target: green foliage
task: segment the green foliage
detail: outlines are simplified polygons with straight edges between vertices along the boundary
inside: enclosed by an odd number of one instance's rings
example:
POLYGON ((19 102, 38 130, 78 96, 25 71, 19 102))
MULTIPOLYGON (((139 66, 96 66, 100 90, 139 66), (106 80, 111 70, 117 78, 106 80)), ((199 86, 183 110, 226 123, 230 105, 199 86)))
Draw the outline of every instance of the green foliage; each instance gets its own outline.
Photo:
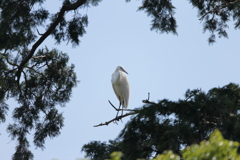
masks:
MULTIPOLYGON (((150 160, 181 160, 179 159, 186 160, 214 160, 212 159, 221 160, 240 160, 240 156, 237 152, 237 150, 239 146, 239 142, 230 141, 223 138, 222 134, 221 133, 217 128, 213 133, 212 132, 208 141, 204 140, 205 141, 200 142, 200 144, 191 144, 193 145, 187 147, 183 150, 181 152, 181 158, 179 155, 175 154, 170 150, 166 150, 161 154, 158 155, 154 158, 150 160)), ((110 154, 111 160, 118 160, 122 157, 122 153, 120 152, 114 152, 110 154)), ((141 159, 136 159, 139 160, 141 159)))
POLYGON ((194 144, 186 148, 182 151, 182 158, 185 160, 192 160, 196 159, 201 160, 210 160, 214 159, 229 160, 238 160, 240 159, 240 155, 237 154, 237 150, 239 146, 239 143, 237 142, 231 141, 224 139, 220 131, 219 130, 215 130, 210 136, 209 141, 203 141, 198 145, 199 144, 194 144))
POLYGON ((216 38, 215 34, 216 34, 220 37, 219 38, 223 37, 228 38, 228 34, 227 34, 226 30, 228 27, 227 22, 229 22, 232 18, 235 23, 234 22, 235 29, 239 29, 240 27, 240 1, 236 0, 235 1, 223 0, 214 1, 210 0, 190 0, 191 4, 198 9, 198 16, 202 22, 203 21, 204 21, 203 26, 203 30, 204 32, 208 31, 210 32, 210 36, 208 40, 209 44, 210 44, 214 43, 216 38))
POLYGON ((120 160, 123 154, 120 152, 114 152, 110 154, 111 160, 120 160))
MULTIPOLYGON (((18 160, 22 159, 26 160, 33 159, 33 155, 29 149, 29 142, 26 135, 33 132, 33 142, 36 147, 43 149, 45 141, 48 137, 51 138, 58 136, 64 124, 64 119, 63 114, 58 111, 59 106, 64 107, 67 102, 69 102, 72 92, 73 87, 77 85, 77 79, 74 70, 74 65, 68 65, 68 55, 55 49, 49 51, 47 47, 36 52, 37 48, 48 35, 53 34, 58 44, 62 41, 69 41, 74 45, 78 45, 80 41, 79 37, 86 33, 85 28, 88 23, 87 16, 81 16, 76 8, 73 14, 73 18, 69 20, 65 20, 65 16, 62 11, 51 16, 42 4, 46 1, 40 0, 17 1, 15 0, 0 0, 0 77, 0 123, 4 122, 8 110, 8 106, 5 102, 10 98, 16 99, 18 106, 13 109, 12 117, 15 123, 7 125, 7 131, 12 139, 16 140, 16 151, 12 158, 18 160), (47 26, 44 34, 37 33, 37 27, 42 27, 47 26), (45 25, 48 20, 50 20, 51 25, 45 25), (64 17, 58 16, 62 13, 64 17), (53 24, 56 24, 55 29, 53 24)), ((69 12, 79 5, 76 0, 65 0, 62 4, 71 6, 72 4, 73 8, 68 10, 69 12)))
MULTIPOLYGON (((224 137, 231 140, 240 141, 240 112, 239 114, 240 106, 239 102, 240 96, 240 87, 235 84, 231 83, 221 88, 213 88, 206 93, 198 89, 194 90, 186 90, 185 99, 176 101, 176 102, 164 99, 153 105, 146 105, 139 109, 138 110, 138 114, 134 115, 121 132, 117 138, 113 141, 118 151, 122 151, 124 155, 123 159, 126 160, 139 159, 137 158, 145 159, 149 159, 153 156, 156 156, 162 153, 166 150, 171 150, 175 153, 179 154, 182 148, 194 144, 196 144, 208 138, 209 134, 217 128, 221 131, 224 137)), ((94 155, 101 156, 101 154, 94 151, 94 146, 89 145, 83 147, 87 155, 91 154, 93 160, 94 155)), ((107 147, 111 146, 110 142, 107 147)), ((112 152, 108 152, 109 155, 112 152)))
POLYGON ((0 3, 0 18, 0 51, 3 49, 9 49, 18 48, 21 46, 25 46, 29 44, 33 41, 35 40, 36 36, 34 33, 33 28, 34 28, 43 24, 47 19, 49 15, 48 11, 41 7, 43 0, 31 0, 27 1, 1 0, 0 3), (38 10, 32 10, 33 5, 39 5, 38 10))
POLYGON ((151 159, 154 160, 180 160, 180 156, 176 154, 175 154, 171 151, 164 151, 163 154, 159 155, 155 158, 151 159))
MULTIPOLYGON (((93 141, 89 143, 84 145, 82 148, 82 152, 83 151, 86 153, 86 157, 89 157, 91 159, 98 160, 102 160, 108 158, 109 158, 110 153, 114 152, 115 151, 119 150, 119 148, 117 148, 117 143, 113 141, 109 141, 108 145, 106 142, 94 141, 93 141)), ((113 155, 115 155, 114 153, 113 155)), ((118 153, 117 155, 119 155, 118 153)))
POLYGON ((73 65, 69 66, 67 64, 69 59, 67 54, 55 50, 49 50, 46 48, 38 51, 35 57, 33 57, 23 71, 24 75, 24 79, 19 86, 14 85, 14 76, 15 69, 10 70, 6 70, 3 72, 4 76, 0 78, 4 83, 1 87, 1 91, 7 96, 15 98, 19 105, 13 111, 13 115, 14 123, 8 126, 7 130, 12 139, 16 139, 18 140, 16 152, 13 157, 13 159, 31 159, 34 157, 29 150, 29 143, 26 137, 28 133, 34 129, 35 130, 34 137, 34 145, 40 148, 44 148, 44 142, 47 137, 53 138, 60 134, 60 130, 63 126, 64 119, 62 113, 59 113, 56 107, 59 105, 62 106, 70 100, 72 89, 77 84, 76 76, 73 65), (44 117, 40 115, 44 113, 44 117))
POLYGON ((102 0, 89 0, 85 3, 87 4, 85 5, 89 7, 90 5, 94 6, 98 6, 99 4, 102 0))
POLYGON ((177 34, 176 27, 177 29, 177 26, 175 18, 173 16, 175 12, 174 11, 175 7, 172 4, 171 0, 144 0, 142 4, 143 5, 139 7, 139 10, 144 10, 148 15, 148 16, 152 17, 151 31, 152 30, 158 31, 161 33, 167 33, 172 32, 173 34, 177 34))
POLYGON ((68 35, 68 39, 72 39, 71 40, 72 43, 77 45, 79 44, 79 40, 78 37, 81 36, 86 33, 85 28, 88 24, 88 19, 87 15, 84 16, 74 17, 74 19, 69 22, 68 29, 67 28, 68 32, 67 31, 68 35))
MULTIPOLYGON (((65 20, 65 18, 62 19, 58 26, 54 29, 52 33, 51 33, 58 44, 59 44, 63 41, 71 41, 73 46, 75 46, 79 45, 80 40, 79 39, 80 35, 82 37, 86 32, 85 27, 89 26, 88 25, 88 19, 87 15, 82 16, 82 15, 76 12, 74 15, 74 18, 68 21, 65 20)), ((51 21, 55 22, 57 18, 59 13, 56 14, 51 16, 51 21)))

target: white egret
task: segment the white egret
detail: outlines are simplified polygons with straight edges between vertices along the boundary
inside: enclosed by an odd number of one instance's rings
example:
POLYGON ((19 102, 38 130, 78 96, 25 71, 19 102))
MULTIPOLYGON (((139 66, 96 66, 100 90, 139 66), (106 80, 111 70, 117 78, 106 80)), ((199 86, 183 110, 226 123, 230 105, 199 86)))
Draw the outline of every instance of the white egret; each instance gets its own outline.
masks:
MULTIPOLYGON (((126 75, 127 73, 122 66, 118 66, 115 71, 112 75, 112 79, 111 80, 113 89, 117 98, 118 98, 119 102, 120 102, 119 109, 120 111, 121 104, 123 108, 127 108, 128 106, 129 99, 130 93, 130 89, 128 79, 126 75)), ((116 117, 118 116, 118 110, 116 117)), ((122 113, 123 115, 123 111, 122 109, 122 113)))

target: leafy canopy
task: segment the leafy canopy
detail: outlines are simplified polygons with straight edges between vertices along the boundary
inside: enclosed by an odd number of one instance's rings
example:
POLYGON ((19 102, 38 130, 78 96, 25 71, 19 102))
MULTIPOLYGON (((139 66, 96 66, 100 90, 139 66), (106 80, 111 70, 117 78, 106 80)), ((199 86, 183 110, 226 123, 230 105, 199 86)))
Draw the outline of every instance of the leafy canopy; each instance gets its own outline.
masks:
MULTIPOLYGON (((223 138, 223 137, 220 131, 216 129, 213 133, 211 133, 209 140, 200 142, 200 144, 194 144, 185 148, 185 149, 181 151, 181 155, 182 155, 181 159, 184 160, 211 160, 215 159, 228 160, 239 160, 240 156, 237 152, 237 148, 239 147, 239 142, 230 141, 223 138)), ((174 154, 171 150, 167 150, 160 154, 156 156, 156 158, 151 159, 153 160, 180 160, 180 156, 176 154, 174 154)), ((111 160, 120 160, 123 155, 121 152, 114 152, 110 154, 111 160)))

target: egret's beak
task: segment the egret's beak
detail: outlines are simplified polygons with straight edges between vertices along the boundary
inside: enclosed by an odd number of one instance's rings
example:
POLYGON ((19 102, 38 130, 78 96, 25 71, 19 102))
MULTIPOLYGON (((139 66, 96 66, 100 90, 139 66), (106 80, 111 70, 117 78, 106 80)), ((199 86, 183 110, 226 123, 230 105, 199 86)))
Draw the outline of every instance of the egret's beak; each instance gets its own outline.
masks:
POLYGON ((129 73, 122 68, 123 69, 121 70, 127 74, 129 73))

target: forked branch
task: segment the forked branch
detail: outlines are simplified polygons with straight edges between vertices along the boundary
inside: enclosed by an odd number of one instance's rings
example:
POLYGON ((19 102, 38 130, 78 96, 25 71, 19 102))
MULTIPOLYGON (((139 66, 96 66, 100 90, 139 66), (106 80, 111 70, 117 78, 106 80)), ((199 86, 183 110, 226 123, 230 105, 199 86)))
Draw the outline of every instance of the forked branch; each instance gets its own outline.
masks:
POLYGON ((117 111, 135 111, 137 110, 127 109, 117 109, 110 101, 109 99, 108 101, 113 108, 117 111))
POLYGON ((123 118, 128 116, 131 115, 137 114, 137 112, 131 112, 127 113, 123 115, 117 117, 111 120, 104 123, 99 124, 94 126, 95 127, 97 127, 110 124, 112 122, 118 121, 123 118))
MULTIPOLYGON (((138 112, 138 110, 126 109, 117 109, 109 100, 110 105, 117 111, 131 111, 125 114, 112 119, 111 120, 104 123, 103 123, 93 126, 96 127, 107 125, 113 122, 113 123, 118 121, 125 117, 139 113, 138 112)), ((149 101, 150 97, 150 93, 148 93, 148 99, 144 100, 141 101, 144 103, 151 104, 155 104, 157 103, 151 102, 149 101)))

